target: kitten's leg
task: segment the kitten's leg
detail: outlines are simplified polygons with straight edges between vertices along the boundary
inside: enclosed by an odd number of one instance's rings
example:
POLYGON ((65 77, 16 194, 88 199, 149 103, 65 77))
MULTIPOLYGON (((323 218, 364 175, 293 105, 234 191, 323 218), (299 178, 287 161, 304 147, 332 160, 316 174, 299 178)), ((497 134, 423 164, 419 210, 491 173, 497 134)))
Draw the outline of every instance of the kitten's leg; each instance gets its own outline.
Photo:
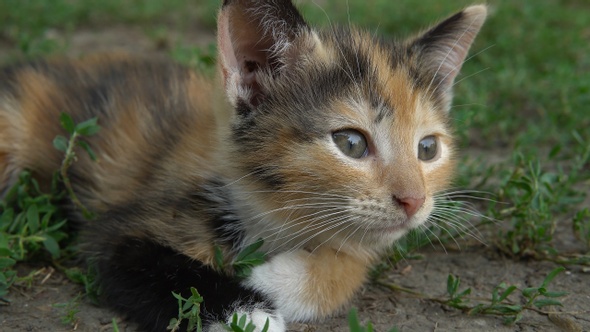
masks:
MULTIPOLYGON (((269 332, 286 332, 285 324, 282 318, 273 314, 274 311, 270 302, 260 293, 242 286, 238 281, 221 274, 210 267, 176 252, 169 248, 144 239, 130 237, 120 238, 117 245, 111 245, 110 254, 97 257, 96 261, 100 279, 101 292, 108 305, 120 313, 139 323, 141 331, 165 331, 171 318, 178 317, 178 302, 171 292, 179 293, 185 298, 191 296, 190 287, 195 287, 204 299, 201 309, 201 315, 206 331, 225 331, 219 322, 230 322, 235 311, 239 316, 246 314, 259 330, 263 327, 268 317, 270 325, 269 332)), ((180 331, 186 330, 186 325, 182 325, 180 331)))
POLYGON ((368 262, 364 260, 341 253, 329 248, 321 248, 312 253, 305 250, 300 250, 279 254, 266 263, 254 268, 250 277, 245 281, 245 285, 265 295, 272 300, 277 310, 288 321, 307 321, 328 315, 340 308, 348 301, 365 280, 368 262))

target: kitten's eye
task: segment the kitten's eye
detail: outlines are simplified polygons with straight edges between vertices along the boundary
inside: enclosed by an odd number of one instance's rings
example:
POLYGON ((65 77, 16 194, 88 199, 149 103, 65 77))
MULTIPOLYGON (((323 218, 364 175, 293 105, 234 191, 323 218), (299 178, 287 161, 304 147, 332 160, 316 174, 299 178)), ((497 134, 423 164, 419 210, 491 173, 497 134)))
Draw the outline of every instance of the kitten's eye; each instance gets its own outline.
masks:
POLYGON ((435 136, 426 136, 419 142, 418 149, 418 158, 423 161, 429 161, 433 159, 437 156, 437 140, 435 136))
POLYGON ((332 135, 333 140, 339 149, 346 155, 352 158, 358 159, 364 157, 368 154, 368 146, 367 141, 364 135, 357 130, 349 129, 339 131, 335 132, 332 135))

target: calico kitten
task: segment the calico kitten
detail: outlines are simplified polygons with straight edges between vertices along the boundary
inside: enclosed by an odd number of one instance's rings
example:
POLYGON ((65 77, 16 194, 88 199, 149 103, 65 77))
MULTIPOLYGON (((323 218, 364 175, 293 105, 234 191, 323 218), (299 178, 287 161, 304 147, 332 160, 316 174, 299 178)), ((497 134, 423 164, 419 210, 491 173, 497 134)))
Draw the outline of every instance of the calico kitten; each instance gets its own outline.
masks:
POLYGON ((453 169, 453 136, 448 124, 452 84, 487 13, 484 5, 469 7, 407 42, 387 42, 355 29, 330 29, 318 32, 309 26, 289 0, 225 0, 218 17, 219 81, 212 81, 169 61, 117 56, 99 56, 76 60, 42 61, 4 68, 0 73, 0 196, 25 168, 31 170, 39 181, 47 183, 64 156, 51 145, 55 136, 66 134, 58 122, 60 112, 69 113, 77 123, 96 116, 103 130, 87 140, 100 161, 94 163, 82 152, 68 173, 77 195, 98 218, 86 222, 70 204, 70 220, 80 222, 87 253, 97 267, 104 302, 148 331, 163 331, 177 312, 177 303, 171 291, 188 296, 193 285, 204 298, 203 319, 211 332, 235 312, 247 314, 259 328, 269 319, 271 331, 285 331, 289 321, 308 321, 329 315, 343 306, 365 280, 368 267, 408 230, 423 225, 435 207, 434 195, 447 188, 453 169), (245 280, 234 276, 230 265, 238 253, 261 238, 267 262, 255 267, 245 280), (215 261, 216 248, 220 248, 227 264, 223 271, 215 261))

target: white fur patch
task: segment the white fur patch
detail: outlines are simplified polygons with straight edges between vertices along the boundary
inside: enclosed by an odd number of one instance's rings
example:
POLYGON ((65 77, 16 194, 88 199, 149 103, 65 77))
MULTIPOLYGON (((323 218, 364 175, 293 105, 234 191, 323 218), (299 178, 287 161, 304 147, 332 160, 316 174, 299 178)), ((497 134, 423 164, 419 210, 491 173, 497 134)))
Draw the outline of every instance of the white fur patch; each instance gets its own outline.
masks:
POLYGON ((287 322, 298 321, 308 321, 318 316, 317 308, 302 300, 305 295, 305 286, 309 282, 307 278, 308 274, 305 264, 306 259, 309 255, 309 252, 302 250, 282 253, 274 257, 266 263, 254 268, 251 275, 245 282, 245 286, 251 288, 264 294, 272 300, 279 314, 283 316, 287 322))

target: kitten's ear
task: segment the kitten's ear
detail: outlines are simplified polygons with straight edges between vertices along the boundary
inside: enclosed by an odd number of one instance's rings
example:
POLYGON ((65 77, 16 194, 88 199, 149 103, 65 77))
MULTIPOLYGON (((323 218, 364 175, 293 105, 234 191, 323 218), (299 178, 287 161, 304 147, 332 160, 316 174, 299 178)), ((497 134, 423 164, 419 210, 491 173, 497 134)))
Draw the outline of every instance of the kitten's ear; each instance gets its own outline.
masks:
POLYGON ((449 109, 452 97, 452 88, 454 81, 462 66, 470 47, 484 22, 487 14, 487 9, 485 5, 477 5, 469 7, 445 20, 427 31, 414 41, 412 47, 418 49, 420 70, 426 73, 426 83, 431 91, 440 98, 445 108, 449 109))
POLYGON ((263 83, 263 75, 274 77, 281 75, 301 50, 298 41, 309 29, 301 15, 289 0, 225 0, 218 18, 218 37, 219 59, 225 86, 230 101, 234 107, 246 105, 250 108, 258 106, 264 98, 265 94, 263 83))

